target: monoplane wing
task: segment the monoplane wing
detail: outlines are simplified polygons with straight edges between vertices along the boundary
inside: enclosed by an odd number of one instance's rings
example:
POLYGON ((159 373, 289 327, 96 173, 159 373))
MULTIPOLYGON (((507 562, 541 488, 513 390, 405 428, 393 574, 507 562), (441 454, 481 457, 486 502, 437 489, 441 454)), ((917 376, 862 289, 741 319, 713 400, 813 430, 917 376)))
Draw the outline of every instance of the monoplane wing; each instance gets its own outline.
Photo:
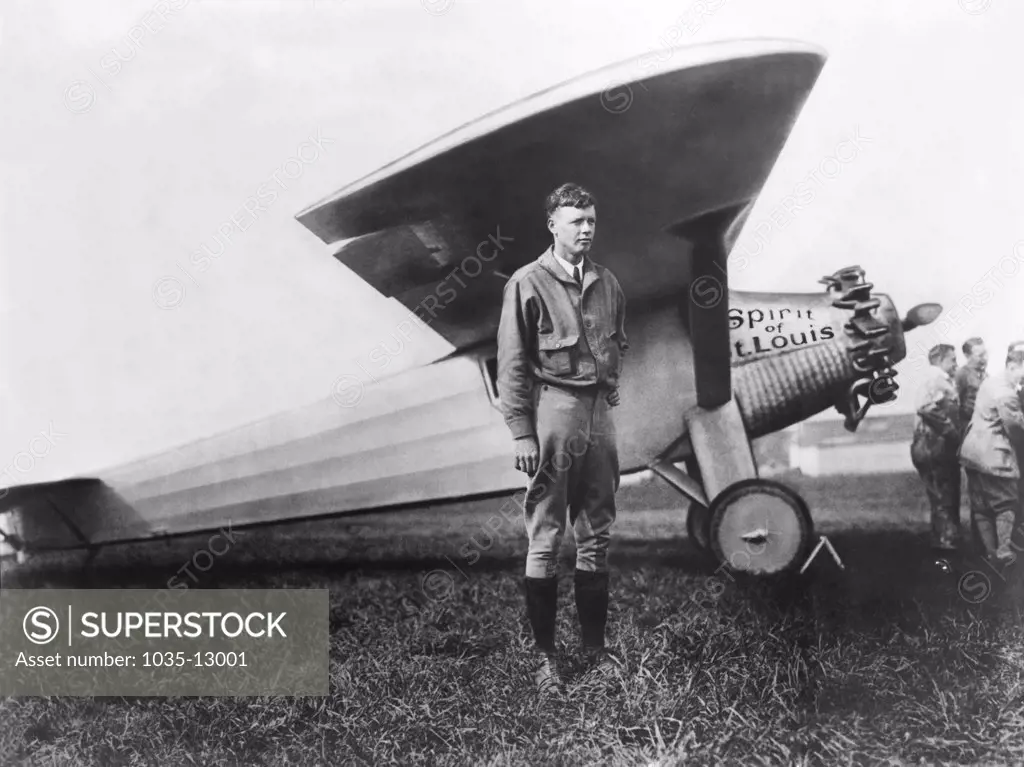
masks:
MULTIPOLYGON (((296 218, 326 243, 336 246, 335 256, 384 295, 394 297, 426 321, 459 350, 493 337, 497 326, 503 283, 514 270, 537 257, 549 244, 542 206, 546 194, 565 181, 579 182, 597 196, 600 225, 593 258, 616 272, 630 302, 655 299, 685 290, 694 278, 689 244, 678 239, 687 222, 716 210, 738 215, 759 193, 824 62, 821 51, 800 43, 757 40, 664 50, 652 58, 627 61, 558 85, 447 134, 301 212, 296 218)), ((724 262, 710 265, 726 292, 724 262)), ((720 238, 730 222, 718 221, 720 238)))

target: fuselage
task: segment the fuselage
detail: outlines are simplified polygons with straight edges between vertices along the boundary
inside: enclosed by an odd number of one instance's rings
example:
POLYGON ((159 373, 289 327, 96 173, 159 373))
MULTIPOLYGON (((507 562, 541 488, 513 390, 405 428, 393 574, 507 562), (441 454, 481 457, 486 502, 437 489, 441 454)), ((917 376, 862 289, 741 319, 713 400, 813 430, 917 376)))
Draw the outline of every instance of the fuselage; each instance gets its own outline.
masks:
MULTIPOLYGON (((370 382, 313 405, 100 474, 112 494, 93 503, 62 503, 58 492, 55 500, 93 542, 143 538, 221 527, 435 502, 443 499, 514 491, 524 486, 527 478, 513 468, 511 437, 501 414, 496 384, 493 343, 374 383, 370 382)), ((729 295, 733 385, 752 435, 780 429, 831 405, 850 371, 840 365, 817 376, 798 376, 787 384, 785 367, 764 385, 773 391, 757 391, 765 373, 757 367, 813 350, 845 360, 848 343, 843 327, 850 313, 833 307, 829 294, 733 293, 729 295)), ((616 426, 622 471, 642 470, 659 458, 686 455, 684 415, 696 402, 692 348, 680 300, 633 306, 626 325, 631 347, 625 360, 616 426)), ((46 507, 25 510, 15 525, 23 538, 36 544, 61 545, 73 543, 64 526, 46 507)), ((887 298, 880 311, 888 320, 896 314, 887 298)))

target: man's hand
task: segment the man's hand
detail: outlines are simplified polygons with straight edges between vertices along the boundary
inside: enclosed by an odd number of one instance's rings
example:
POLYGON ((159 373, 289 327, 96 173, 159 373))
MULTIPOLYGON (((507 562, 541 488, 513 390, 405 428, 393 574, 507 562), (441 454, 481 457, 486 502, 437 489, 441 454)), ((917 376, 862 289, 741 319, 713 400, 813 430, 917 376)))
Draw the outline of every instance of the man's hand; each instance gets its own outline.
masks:
POLYGON ((526 473, 531 477, 537 472, 539 465, 539 452, 537 440, 534 436, 525 436, 515 440, 515 468, 520 471, 526 473))
POLYGON ((617 388, 610 390, 606 396, 606 400, 608 404, 612 407, 617 407, 620 403, 620 396, 617 388))

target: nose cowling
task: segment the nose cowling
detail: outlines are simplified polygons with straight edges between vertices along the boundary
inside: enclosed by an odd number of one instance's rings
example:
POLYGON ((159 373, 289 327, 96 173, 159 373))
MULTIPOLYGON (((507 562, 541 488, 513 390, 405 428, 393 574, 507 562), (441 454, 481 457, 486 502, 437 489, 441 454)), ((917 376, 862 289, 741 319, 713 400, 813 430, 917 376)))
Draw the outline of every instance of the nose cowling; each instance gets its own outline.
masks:
POLYGON ((733 349, 733 390, 750 436, 757 437, 792 425, 833 406, 845 416, 847 429, 854 430, 871 406, 891 401, 899 388, 893 364, 906 356, 904 327, 916 327, 935 313, 930 304, 917 307, 902 320, 889 296, 875 293, 859 267, 849 267, 821 280, 827 285, 825 293, 780 295, 733 293, 730 314, 733 349), (781 320, 768 324, 764 319, 781 320))

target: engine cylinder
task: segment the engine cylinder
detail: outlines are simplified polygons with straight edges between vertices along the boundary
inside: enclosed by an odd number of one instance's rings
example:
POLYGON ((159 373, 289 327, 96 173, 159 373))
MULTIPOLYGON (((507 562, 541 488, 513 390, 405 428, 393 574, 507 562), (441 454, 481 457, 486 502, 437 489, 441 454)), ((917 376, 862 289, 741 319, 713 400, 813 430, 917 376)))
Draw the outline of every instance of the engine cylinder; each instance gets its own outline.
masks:
POLYGON ((757 437, 785 428, 820 412, 835 404, 840 393, 857 376, 844 340, 837 340, 787 351, 749 361, 733 368, 733 391, 749 435, 757 437))

